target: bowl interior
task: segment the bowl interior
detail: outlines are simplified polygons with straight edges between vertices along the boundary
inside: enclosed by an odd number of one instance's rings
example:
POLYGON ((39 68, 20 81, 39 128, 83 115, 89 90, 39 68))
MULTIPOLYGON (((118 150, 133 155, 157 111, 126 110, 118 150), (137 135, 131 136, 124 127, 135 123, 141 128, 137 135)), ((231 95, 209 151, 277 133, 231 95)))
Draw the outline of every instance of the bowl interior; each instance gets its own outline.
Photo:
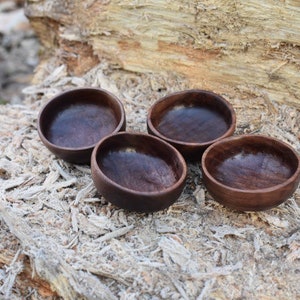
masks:
POLYGON ((174 185, 178 180, 184 176, 184 161, 180 159, 175 149, 159 140, 146 135, 132 135, 124 133, 111 136, 103 141, 97 151, 96 158, 98 166, 102 173, 112 181, 125 188, 139 192, 143 192, 147 193, 164 191, 174 185))
POLYGON ((153 107, 151 112, 150 121, 155 129, 162 135, 169 139, 186 143, 206 143, 222 136, 227 132, 232 125, 233 121, 233 111, 222 97, 212 93, 204 91, 187 91, 185 92, 177 93, 167 97, 156 103, 153 107))
POLYGON ((269 188, 283 183, 293 176, 297 170, 299 162, 297 156, 291 148, 276 140, 257 136, 255 137, 245 137, 224 141, 212 146, 205 158, 205 167, 210 176, 222 184, 236 189, 245 190, 253 190, 269 188))
POLYGON ((101 90, 87 89, 79 89, 66 92, 58 96, 48 103, 43 110, 40 116, 40 130, 49 142, 59 147, 68 148, 80 148, 92 146, 105 136, 113 132, 121 121, 122 117, 122 110, 117 100, 111 95, 101 90))

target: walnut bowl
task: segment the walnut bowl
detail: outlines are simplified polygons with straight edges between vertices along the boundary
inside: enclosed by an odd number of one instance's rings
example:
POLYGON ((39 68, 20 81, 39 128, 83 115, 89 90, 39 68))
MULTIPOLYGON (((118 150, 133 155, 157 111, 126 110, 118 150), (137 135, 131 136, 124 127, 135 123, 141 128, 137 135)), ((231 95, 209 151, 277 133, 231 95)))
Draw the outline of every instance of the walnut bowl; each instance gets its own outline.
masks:
POLYGON ((160 139, 147 134, 120 132, 104 138, 96 145, 92 154, 91 161, 92 178, 99 193, 107 200, 118 207, 137 212, 152 212, 164 209, 173 204, 180 195, 184 187, 187 171, 186 163, 183 157, 174 147, 160 139))
POLYGON ((235 113, 231 104, 221 96, 212 92, 194 89, 179 92, 168 95, 154 103, 148 112, 147 121, 148 132, 168 142, 178 149, 182 153, 185 158, 193 160, 200 160, 205 149, 213 143, 218 141, 233 134, 235 129, 236 119, 235 113))
POLYGON ((126 124, 124 108, 121 102, 113 95, 107 91, 96 88, 79 88, 64 92, 54 97, 41 109, 38 119, 38 132, 42 141, 47 148, 58 157, 70 162, 81 164, 90 162, 91 154, 94 147, 102 138, 112 133, 125 130, 126 124))
POLYGON ((225 139, 210 146, 203 154, 202 159, 203 181, 208 191, 215 200, 228 207, 241 211, 257 211, 269 209, 282 203, 286 200, 294 193, 298 186, 300 179, 300 161, 299 156, 293 148, 287 144, 277 139, 260 135, 245 135, 225 139))

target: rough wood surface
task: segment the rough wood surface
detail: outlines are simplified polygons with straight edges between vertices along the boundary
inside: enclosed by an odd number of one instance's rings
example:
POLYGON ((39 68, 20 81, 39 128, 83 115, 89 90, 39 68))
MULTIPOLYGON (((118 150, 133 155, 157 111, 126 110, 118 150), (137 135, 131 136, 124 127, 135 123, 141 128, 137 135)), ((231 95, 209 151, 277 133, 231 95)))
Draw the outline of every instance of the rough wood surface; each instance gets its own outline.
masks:
MULTIPOLYGON (((49 98, 65 89, 82 86, 100 86, 116 94, 124 104, 127 117, 128 130, 146 132, 146 116, 148 107, 157 99, 169 93, 189 87, 189 82, 173 74, 137 74, 114 68, 104 60, 98 66, 78 77, 68 75, 67 66, 55 56, 41 67, 36 75, 40 82, 25 89, 26 100, 22 106, 8 105, 0 106, 0 241, 0 258, 9 250, 15 262, 5 260, 0 266, 0 295, 7 299, 57 299, 56 296, 45 297, 38 288, 29 284, 21 289, 17 286, 17 280, 22 268, 27 269, 24 260, 18 259, 22 253, 29 257, 34 275, 48 283, 52 291, 65 298, 106 299, 233 299, 296 299, 300 293, 299 281, 300 259, 300 187, 287 202, 269 211, 253 213, 238 213, 216 203, 204 189, 199 163, 189 164, 187 185, 181 197, 167 210, 151 214, 141 214, 131 213, 113 206, 97 193, 92 181, 89 166, 72 165, 54 157, 44 146, 38 137, 36 125, 38 111, 49 98)), ((237 129, 235 134, 262 133, 282 139, 300 151, 300 127, 299 112, 294 106, 280 105, 261 94, 245 94, 238 91, 222 94, 233 106, 237 114, 237 129)))
POLYGON ((37 230, 32 229, 27 223, 23 221, 21 217, 16 216, 14 211, 5 207, 5 203, 0 203, 0 213, 3 220, 8 226, 10 230, 19 240, 23 249, 32 259, 35 270, 40 277, 50 283, 50 286, 64 299, 68 300, 85 298, 86 299, 116 299, 110 291, 105 287, 101 286, 100 282, 96 282, 92 275, 75 270, 71 266, 65 262, 64 254, 61 250, 51 238, 47 238, 37 230), (95 290, 95 282, 97 285, 97 290, 95 290))
POLYGON ((93 1, 27 0, 26 13, 45 47, 48 54, 59 56, 73 74, 81 74, 97 64, 105 57, 118 67, 128 70, 142 72, 173 72, 188 79, 190 87, 203 88, 225 93, 232 90, 239 90, 245 93, 259 90, 273 101, 292 104, 300 108, 300 94, 299 90, 300 78, 300 6, 298 0, 278 1, 266 1, 252 0, 248 1, 210 0, 201 1, 189 0, 162 1, 112 0, 93 1))
POLYGON ((7 292, 8 296, 10 292, 10 287, 12 288, 13 286, 18 289, 22 290, 30 287, 37 291, 42 297, 58 297, 57 293, 52 290, 48 282, 40 279, 38 276, 33 276, 33 271, 29 261, 28 257, 24 255, 21 251, 17 251, 16 254, 10 249, 6 249, 0 252, 0 268, 6 267, 6 272, 9 274, 1 287, 1 291, 5 291, 4 296, 7 292), (13 272, 14 269, 17 272, 13 272))

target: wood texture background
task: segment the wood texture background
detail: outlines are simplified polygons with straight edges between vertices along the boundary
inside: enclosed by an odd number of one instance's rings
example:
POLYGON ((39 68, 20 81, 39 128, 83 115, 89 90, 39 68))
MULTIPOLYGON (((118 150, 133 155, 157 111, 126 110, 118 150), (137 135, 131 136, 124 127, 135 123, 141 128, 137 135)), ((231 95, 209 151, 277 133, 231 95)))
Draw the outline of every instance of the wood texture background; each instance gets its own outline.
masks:
POLYGON ((47 54, 58 55, 68 66, 71 73, 78 75, 95 65, 104 57, 121 68, 137 72, 174 72, 188 79, 191 87, 203 88, 223 92, 233 89, 264 94, 272 101, 288 103, 300 107, 299 75, 300 65, 300 4, 299 0, 275 1, 270 0, 230 1, 226 0, 186 1, 128 1, 64 1, 60 0, 48 1, 27 0, 26 13, 45 47, 47 54))
POLYGON ((58 159, 49 152, 39 139, 36 127, 38 112, 45 103, 58 92, 71 88, 86 86, 100 87, 115 93, 124 103, 129 131, 145 132, 147 110, 158 98, 172 92, 193 87, 209 89, 221 94, 232 103, 237 114, 237 135, 252 133, 269 135, 281 139, 300 151, 299 88, 300 10, 298 1, 162 1, 131 1, 27 0, 26 12, 44 47, 42 58, 32 85, 22 91, 26 98, 24 106, 4 105, 0 112, 0 285, 0 294, 9 299, 22 295, 28 298, 75 299, 147 299, 151 297, 161 299, 252 299, 254 294, 260 299, 296 299, 299 294, 300 244, 300 187, 287 202, 274 209, 263 212, 241 214, 222 206, 213 200, 203 185, 199 164, 189 164, 188 182, 182 197, 166 211, 147 215, 133 214, 108 204, 104 198, 98 195, 91 179, 89 166, 75 166, 58 159))

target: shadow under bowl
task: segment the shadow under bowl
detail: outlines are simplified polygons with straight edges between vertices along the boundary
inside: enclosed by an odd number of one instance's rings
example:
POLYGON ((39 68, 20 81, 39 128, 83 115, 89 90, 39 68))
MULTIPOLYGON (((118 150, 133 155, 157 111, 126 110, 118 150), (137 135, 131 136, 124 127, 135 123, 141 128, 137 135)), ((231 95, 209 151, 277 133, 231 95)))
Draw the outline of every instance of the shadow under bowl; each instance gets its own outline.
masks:
POLYGON ((64 92, 54 97, 41 109, 38 119, 38 132, 41 139, 45 146, 53 153, 57 156, 69 162, 81 164, 90 162, 91 154, 94 147, 102 138, 112 133, 125 130, 126 126, 125 113, 122 103, 113 95, 105 90, 94 88, 79 88, 64 92))
POLYGON ((145 134, 121 132, 116 134, 111 135, 101 140, 96 146, 92 154, 91 163, 92 177, 95 185, 99 193, 107 200, 118 207, 137 212, 152 212, 164 209, 168 207, 176 201, 184 188, 187 171, 185 160, 181 155, 174 147, 158 138, 145 134))
POLYGON ((192 160, 200 160, 205 149, 213 143, 217 141, 233 134, 235 129, 236 121, 236 116, 233 108, 231 104, 221 96, 209 91, 193 89, 179 92, 168 95, 154 103, 148 112, 147 123, 148 132, 168 142, 178 149, 182 153, 185 158, 192 160))
POLYGON ((277 139, 260 135, 246 135, 224 139, 214 144, 205 151, 202 158, 203 181, 208 191, 215 200, 224 205, 240 211, 257 211, 269 209, 282 203, 286 200, 294 193, 298 186, 300 179, 300 161, 299 156, 293 148, 287 144, 277 139))

